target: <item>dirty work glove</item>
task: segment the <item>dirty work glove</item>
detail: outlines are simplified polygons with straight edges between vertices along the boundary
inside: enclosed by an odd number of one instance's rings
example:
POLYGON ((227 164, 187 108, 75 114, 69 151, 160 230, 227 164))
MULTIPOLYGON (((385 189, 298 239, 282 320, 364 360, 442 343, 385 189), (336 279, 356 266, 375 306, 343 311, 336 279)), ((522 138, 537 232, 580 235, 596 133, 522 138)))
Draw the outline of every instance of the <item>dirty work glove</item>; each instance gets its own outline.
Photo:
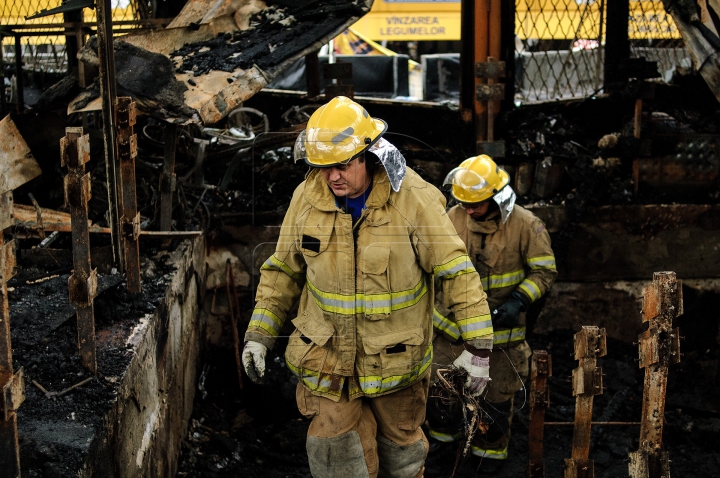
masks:
POLYGON ((512 328, 518 325, 520 313, 526 310, 530 302, 528 298, 518 290, 515 290, 508 301, 493 311, 492 318, 493 327, 500 329, 508 328, 512 328))
POLYGON ((490 380, 489 375, 489 358, 484 358, 476 356, 465 349, 462 353, 453 363, 455 367, 466 370, 468 374, 466 379, 465 388, 470 395, 474 397, 480 395, 484 390, 487 384, 490 380))
POLYGON ((242 355, 242 362, 245 370, 249 378, 255 383, 259 383, 264 376, 265 370, 265 359, 267 351, 267 347, 260 343, 252 341, 248 341, 244 347, 242 355))

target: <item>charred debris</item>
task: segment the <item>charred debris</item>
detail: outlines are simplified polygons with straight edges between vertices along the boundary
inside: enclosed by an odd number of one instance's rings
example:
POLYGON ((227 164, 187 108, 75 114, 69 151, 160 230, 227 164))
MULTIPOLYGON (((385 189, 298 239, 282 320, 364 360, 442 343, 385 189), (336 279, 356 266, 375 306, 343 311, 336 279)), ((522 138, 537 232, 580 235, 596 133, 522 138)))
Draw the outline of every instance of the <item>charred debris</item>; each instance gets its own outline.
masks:
MULTIPOLYGON (((238 335, 249 322, 259 267, 268 255, 292 193, 308 170, 291 159, 295 138, 321 100, 260 92, 212 124, 203 124, 186 98, 202 79, 224 71, 226 86, 238 81, 233 72, 256 67, 271 74, 364 9, 362 5, 338 0, 299 7, 271 7, 251 15, 248 30, 225 32, 157 54, 123 41, 115 44, 118 94, 132 97, 142 113, 122 125, 136 136, 126 154, 134 158, 137 213, 123 233, 139 241, 141 293, 128 292, 126 276, 113 257, 101 115, 96 109, 65 116, 65 110, 80 88, 68 79, 49 89, 34 109, 11 117, 43 173, 14 188, 15 216, 4 236, 15 239, 17 271, 7 283, 14 373, 24 372, 24 401, 17 410, 19 454, 24 476, 46 477, 83 475, 111 476, 126 465, 156 460, 163 469, 157 476, 309 476, 304 441, 306 424, 294 406, 296 381, 284 365, 282 339, 268 358, 268 383, 261 387, 244 380, 233 357, 238 335), (68 196, 59 142, 69 128, 81 128, 86 137, 88 182, 78 187, 87 203, 88 249, 95 272, 85 277, 85 299, 71 304, 73 278, 72 193, 68 196), (86 308, 93 295, 97 374, 89 371, 78 351, 78 304, 86 308), (156 431, 158 415, 170 425, 167 437, 156 431), (111 429, 125 414, 133 416, 125 430, 111 429)), ((500 163, 511 172, 520 203, 536 210, 562 210, 565 219, 551 231, 562 279, 570 281, 568 253, 582 241, 583 222, 598 208, 666 204, 715 206, 720 202, 720 141, 717 103, 705 85, 694 78, 681 78, 679 86, 656 85, 655 96, 635 118, 633 85, 612 95, 512 108, 497 120, 508 150, 500 163)), ((686 317, 672 318, 671 323, 690 330, 701 317, 706 334, 690 334, 683 361, 670 368, 665 414, 665 449, 671 453, 673 468, 689 478, 719 475, 720 418, 717 407, 720 349, 717 343, 717 295, 680 288, 689 300, 686 317)), ((637 348, 609 334, 606 355, 598 360, 605 373, 604 392, 590 401, 597 423, 587 441, 599 477, 626 476, 628 453, 640 449, 638 425, 644 394, 637 348)), ((419 173, 439 187, 447 171, 475 151, 453 105, 420 105, 360 99, 372 114, 389 122, 389 136, 419 173)), ((546 431, 545 466, 547 476, 560 476, 572 446, 572 423, 576 404, 570 379, 573 367, 573 334, 565 328, 546 327, 530 343, 554 356, 546 418, 559 424, 546 431)), ((528 389, 518 393, 513 458, 496 476, 521 476, 526 472, 532 398, 528 389)), ((463 449, 448 446, 443 454, 429 457, 426 476, 476 476, 483 463, 462 457, 463 449)), ((74 107, 85 108, 101 95, 98 84, 88 87, 74 107)), ((717 218, 703 217, 700 228, 718 230, 717 218)), ((97 42, 84 50, 90 64, 97 60, 97 42)), ((633 329, 642 330, 639 314, 616 321, 633 322, 633 329)), ((614 314, 616 310, 602 302, 602 313, 614 314)), ((191 22, 187 31, 202 28, 191 22)), ((662 234, 663 223, 651 234, 662 234)))

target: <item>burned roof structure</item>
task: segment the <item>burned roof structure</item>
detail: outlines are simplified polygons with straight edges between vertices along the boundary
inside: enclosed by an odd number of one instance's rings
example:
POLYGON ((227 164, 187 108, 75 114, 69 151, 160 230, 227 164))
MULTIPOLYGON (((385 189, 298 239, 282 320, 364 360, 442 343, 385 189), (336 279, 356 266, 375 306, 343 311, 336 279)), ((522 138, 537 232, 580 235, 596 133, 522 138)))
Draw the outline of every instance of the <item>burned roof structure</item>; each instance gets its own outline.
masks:
MULTIPOLYGON (((140 110, 159 117, 181 121, 193 120, 208 124, 215 124, 273 80, 275 76, 299 58, 316 50, 343 31, 369 10, 372 2, 367 0, 312 2, 298 2, 293 6, 266 6, 263 2, 252 0, 238 8, 232 2, 190 1, 181 13, 165 30, 126 35, 115 42, 118 91, 134 98, 140 110)), ((99 107, 99 89, 94 87, 77 97, 69 106, 68 113, 84 111, 99 107)), ((97 64, 97 52, 91 41, 81 53, 81 61, 97 64)))

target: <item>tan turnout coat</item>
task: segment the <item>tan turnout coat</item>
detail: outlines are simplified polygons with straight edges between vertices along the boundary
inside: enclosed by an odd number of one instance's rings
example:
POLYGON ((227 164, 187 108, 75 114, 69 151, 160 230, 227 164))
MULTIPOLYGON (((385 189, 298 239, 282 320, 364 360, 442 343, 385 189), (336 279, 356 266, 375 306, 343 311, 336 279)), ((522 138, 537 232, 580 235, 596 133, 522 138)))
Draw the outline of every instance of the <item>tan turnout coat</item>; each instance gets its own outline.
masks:
POLYGON ((446 307, 453 311, 459 334, 466 340, 493 338, 487 300, 475 270, 445 211, 445 200, 440 192, 409 169, 399 192, 393 191, 383 168, 379 167, 373 178, 373 186, 361 218, 353 227, 351 216, 340 209, 318 170, 313 170, 295 191, 283 223, 275 253, 262 266, 256 306, 245 337, 272 347, 293 305, 299 300, 298 315, 291 321, 296 328, 288 340, 286 364, 310 392, 337 400, 347 379, 350 397, 383 395, 414 384, 426 374, 432 359, 432 316, 435 278, 443 287, 446 307))

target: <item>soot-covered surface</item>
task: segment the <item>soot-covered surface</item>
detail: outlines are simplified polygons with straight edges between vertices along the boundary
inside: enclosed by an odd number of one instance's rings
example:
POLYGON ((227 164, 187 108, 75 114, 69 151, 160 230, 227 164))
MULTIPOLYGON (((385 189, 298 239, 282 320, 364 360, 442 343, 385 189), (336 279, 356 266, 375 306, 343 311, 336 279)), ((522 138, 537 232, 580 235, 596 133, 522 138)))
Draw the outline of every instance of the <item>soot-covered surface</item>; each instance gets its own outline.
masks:
POLYGON ((237 69, 246 69, 256 65, 262 69, 272 72, 278 66, 322 38, 328 35, 345 23, 349 17, 362 15, 365 10, 364 2, 340 0, 329 0, 295 8, 280 8, 273 6, 255 14, 250 21, 251 29, 230 33, 223 33, 212 39, 191 44, 187 44, 169 56, 174 57, 182 57, 182 63, 178 68, 178 72, 193 71, 195 77, 213 70, 231 72, 237 69))
POLYGON ((165 262, 170 257, 165 255, 150 261, 145 259, 146 271, 142 294, 132 295, 126 292, 123 275, 99 275, 99 295, 94 301, 98 373, 95 378, 80 365, 77 346, 77 329, 72 307, 68 303, 68 274, 29 284, 27 280, 44 272, 34 268, 24 269, 11 281, 9 295, 14 366, 16 370, 24 366, 26 385, 26 400, 18 410, 18 424, 23 477, 62 477, 77 476, 99 425, 115 399, 120 381, 134 354, 132 346, 126 344, 139 320, 157 309, 164 294, 173 267, 165 262), (37 385, 50 392, 60 392, 92 376, 89 382, 61 396, 48 398, 37 385))
MULTIPOLYGON (((285 367, 280 346, 267 357, 269 385, 257 387, 246 380, 244 390, 238 389, 232 353, 215 353, 206 360, 188 435, 185 439, 178 476, 199 477, 310 477, 305 450, 305 438, 308 422, 298 414, 294 398, 296 382, 285 367)), ((664 444, 670 454, 672 475, 693 478, 720 476, 720 413, 718 409, 720 348, 715 346, 711 349, 688 352, 682 363, 672 368, 669 379, 664 444)), ((631 345, 608 338, 608 355, 598 360, 605 374, 605 393, 595 398, 593 420, 598 421, 640 421, 643 374, 635 362, 636 349, 631 345)), ((470 477, 488 475, 503 478, 524 476, 527 460, 528 407, 521 391, 515 399, 520 411, 515 415, 509 459, 497 470, 473 457, 456 462, 456 447, 448 446, 429 458, 426 463, 426 477, 470 477)), ((553 375, 550 379, 551 405, 546 414, 546 421, 573 421, 575 400, 571 395, 571 370, 577 366, 572 357, 572 331, 563 330, 532 338, 534 348, 545 348, 552 355, 553 375)), ((590 456, 595 462, 595 475, 599 478, 627 477, 627 455, 638 448, 639 426, 632 426, 593 427, 590 456)), ((571 457, 572 426, 553 426, 545 430, 545 455, 546 477, 562 477, 565 458, 571 457)))

